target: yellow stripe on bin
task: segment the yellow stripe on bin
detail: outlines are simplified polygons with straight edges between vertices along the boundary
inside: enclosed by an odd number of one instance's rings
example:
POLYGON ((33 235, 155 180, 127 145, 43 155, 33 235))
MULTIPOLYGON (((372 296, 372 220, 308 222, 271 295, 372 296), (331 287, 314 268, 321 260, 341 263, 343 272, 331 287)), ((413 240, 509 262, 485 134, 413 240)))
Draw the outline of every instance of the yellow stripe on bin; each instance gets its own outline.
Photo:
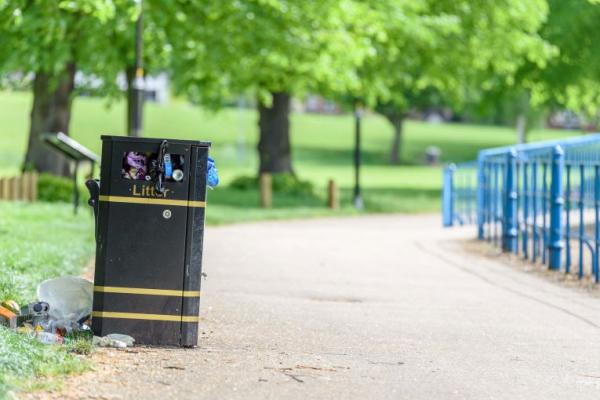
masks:
POLYGON ((134 197, 126 196, 114 196, 100 195, 99 200, 103 202, 122 203, 134 204, 157 205, 179 206, 186 207, 203 208, 207 205, 205 201, 178 200, 159 198, 134 197))
POLYGON ((200 319, 199 316, 185 316, 177 315, 155 314, 140 313, 118 312, 96 311, 92 311, 92 317, 101 318, 123 319, 142 320, 167 321, 176 322, 199 322, 200 319))
POLYGON ((104 293, 117 293, 128 294, 149 295, 164 296, 187 297, 200 297, 201 293, 200 291, 194 291, 172 290, 162 289, 140 288, 121 287, 103 286, 94 286, 94 291, 104 293))

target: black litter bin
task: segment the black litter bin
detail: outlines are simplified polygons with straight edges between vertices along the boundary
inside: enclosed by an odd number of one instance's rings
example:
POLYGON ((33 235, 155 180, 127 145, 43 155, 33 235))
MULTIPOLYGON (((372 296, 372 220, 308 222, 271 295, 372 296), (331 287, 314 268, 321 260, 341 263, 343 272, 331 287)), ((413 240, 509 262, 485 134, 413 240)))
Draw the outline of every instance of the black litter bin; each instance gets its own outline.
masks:
POLYGON ((102 336, 112 333, 130 334, 139 344, 189 346, 197 345, 205 210, 207 161, 210 143, 194 141, 102 136, 101 182, 88 181, 91 197, 90 202, 96 214, 96 239, 97 243, 92 326, 95 335, 102 336))

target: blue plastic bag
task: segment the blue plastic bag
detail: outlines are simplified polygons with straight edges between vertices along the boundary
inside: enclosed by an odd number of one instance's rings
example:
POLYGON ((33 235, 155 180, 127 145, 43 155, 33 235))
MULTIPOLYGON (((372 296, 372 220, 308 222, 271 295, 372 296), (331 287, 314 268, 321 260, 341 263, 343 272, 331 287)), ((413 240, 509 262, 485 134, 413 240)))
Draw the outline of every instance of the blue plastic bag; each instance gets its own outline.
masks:
POLYGON ((215 187, 219 184, 219 180, 218 173, 214 159, 212 157, 208 157, 207 174, 207 186, 211 188, 215 187))

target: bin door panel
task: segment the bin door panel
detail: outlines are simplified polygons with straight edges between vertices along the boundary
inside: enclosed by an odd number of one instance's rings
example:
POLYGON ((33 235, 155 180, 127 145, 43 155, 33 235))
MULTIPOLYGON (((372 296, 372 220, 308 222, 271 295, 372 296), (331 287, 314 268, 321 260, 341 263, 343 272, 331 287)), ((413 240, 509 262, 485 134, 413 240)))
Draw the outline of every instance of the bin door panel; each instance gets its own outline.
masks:
POLYGON ((106 278, 115 285, 133 287, 138 286, 151 288, 160 284, 156 289, 164 289, 183 290, 183 270, 185 251, 187 216, 187 207, 166 205, 144 204, 111 203, 109 209, 109 220, 116 223, 109 224, 107 238, 107 252, 110 256, 106 261, 107 267, 106 278))
POLYGON ((181 342, 181 323, 187 217, 187 207, 143 204, 110 203, 108 207, 109 221, 107 234, 105 267, 101 276, 96 275, 96 286, 101 288, 94 293, 94 310, 101 310, 106 317, 101 320, 103 334, 125 332, 135 338, 138 343, 147 343, 173 345, 181 342), (169 219, 163 215, 167 210, 170 214, 169 219))

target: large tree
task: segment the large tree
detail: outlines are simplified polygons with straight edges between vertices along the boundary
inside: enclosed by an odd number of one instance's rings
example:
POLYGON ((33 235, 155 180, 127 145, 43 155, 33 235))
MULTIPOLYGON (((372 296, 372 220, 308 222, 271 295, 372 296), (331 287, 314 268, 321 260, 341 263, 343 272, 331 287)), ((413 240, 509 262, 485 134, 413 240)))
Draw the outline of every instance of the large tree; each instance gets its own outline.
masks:
POLYGON ((78 70, 94 75, 105 82, 114 82, 118 71, 114 67, 111 36, 106 34, 118 18, 130 19, 135 17, 136 5, 133 0, 88 0, 66 1, 24 0, 7 0, 0 3, 0 13, 3 17, 2 26, 2 39, 0 43, 0 71, 4 73, 18 73, 24 76, 34 76, 31 85, 33 94, 28 145, 23 168, 63 175, 69 174, 67 160, 59 154, 45 146, 42 139, 43 133, 58 132, 69 133, 71 107, 75 89, 75 75, 78 70))
POLYGON ((474 91, 475 97, 470 101, 481 106, 476 112, 484 115, 494 112, 503 114, 503 122, 514 121, 517 129, 517 142, 522 143, 526 141, 527 132, 540 118, 543 113, 552 109, 567 109, 596 118, 600 104, 600 58, 597 44, 600 39, 600 31, 597 27, 597 22, 600 17, 600 4, 594 1, 584 0, 574 0, 567 2, 559 0, 549 0, 549 13, 539 32, 540 37, 552 46, 553 53, 546 63, 540 64, 525 62, 518 69, 511 80, 497 79, 478 91, 474 91))
POLYGON ((185 40, 173 42, 173 78, 178 88, 195 100, 211 106, 220 106, 228 96, 244 93, 255 97, 259 116, 259 172, 293 172, 290 138, 289 116, 292 96, 312 92, 327 94, 349 91, 356 82, 355 70, 369 52, 369 45, 347 27, 361 18, 359 2, 344 0, 298 1, 286 0, 214 0, 189 4, 184 14, 169 14, 179 20, 179 25, 169 23, 171 37, 185 37, 185 40))
POLYGON ((557 0, 549 0, 550 11, 548 19, 541 30, 541 36, 557 49, 557 55, 553 57, 545 68, 533 69, 525 72, 529 81, 527 94, 533 107, 554 107, 559 106, 597 118, 600 105, 600 31, 597 24, 600 17, 600 2, 593 0, 572 0, 568 2, 557 0))
POLYGON ((524 2, 520 0, 501 0, 492 2, 460 0, 401 1, 393 0, 371 1, 371 8, 377 12, 386 34, 378 40, 374 39, 376 54, 360 70, 362 87, 357 96, 362 97, 393 124, 394 132, 389 160, 393 163, 400 162, 403 120, 411 109, 429 103, 431 94, 441 96, 454 104, 460 104, 467 93, 466 88, 471 85, 484 86, 495 80, 511 80, 521 65, 528 62, 542 64, 552 54, 552 49, 537 33, 547 14, 547 7, 544 0, 535 0, 524 2))

